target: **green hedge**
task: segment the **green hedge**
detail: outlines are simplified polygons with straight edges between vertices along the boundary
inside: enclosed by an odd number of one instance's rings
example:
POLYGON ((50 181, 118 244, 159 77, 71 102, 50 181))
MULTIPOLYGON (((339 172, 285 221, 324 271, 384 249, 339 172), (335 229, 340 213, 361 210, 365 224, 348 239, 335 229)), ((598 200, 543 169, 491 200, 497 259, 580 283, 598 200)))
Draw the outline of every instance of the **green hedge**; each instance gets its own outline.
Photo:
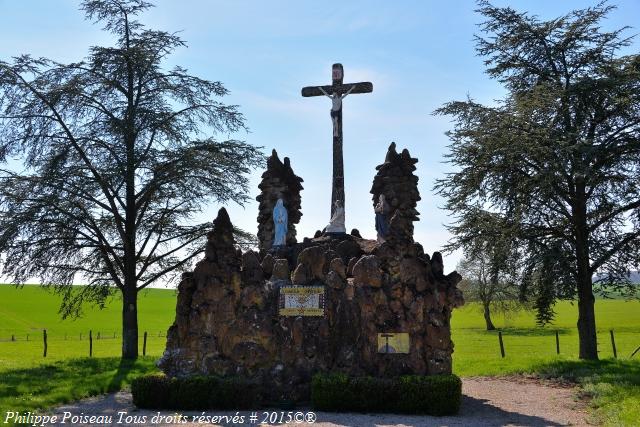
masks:
POLYGON ((350 377, 344 374, 319 374, 313 377, 311 394, 314 409, 328 411, 382 412, 397 413, 416 413, 434 415, 449 415, 458 413, 461 402, 461 380, 454 375, 420 376, 415 375, 392 378, 350 377))
POLYGON ((153 374, 135 378, 130 385, 134 403, 138 408, 194 410, 200 409, 251 409, 259 407, 259 399, 258 386, 254 383, 238 378, 222 378, 210 376, 198 376, 186 378, 170 378, 160 374, 153 374))
MULTIPOLYGON (((328 411, 380 412, 399 413, 415 413, 435 415, 449 415, 458 413, 461 401, 461 380, 454 375, 420 376, 415 375, 390 378, 358 377, 350 377, 344 374, 318 374, 313 377, 311 387, 311 396, 314 409, 328 411)), ((133 379, 131 386, 134 404, 139 408, 189 410, 220 409, 257 409, 260 405, 259 385, 240 378, 224 378, 209 376, 200 376, 185 378, 170 378, 160 374, 152 374, 133 379)))

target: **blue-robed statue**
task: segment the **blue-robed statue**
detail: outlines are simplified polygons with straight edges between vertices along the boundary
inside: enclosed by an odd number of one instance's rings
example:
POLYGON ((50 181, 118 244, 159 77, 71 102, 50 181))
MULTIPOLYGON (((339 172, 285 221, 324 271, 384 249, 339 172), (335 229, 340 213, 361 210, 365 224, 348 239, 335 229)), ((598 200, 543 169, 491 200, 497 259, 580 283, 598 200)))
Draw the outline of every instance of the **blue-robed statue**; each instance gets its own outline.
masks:
POLYGON ((383 194, 379 194, 379 198, 374 210, 376 215, 375 216, 375 223, 377 234, 377 241, 380 243, 384 242, 388 236, 389 232, 389 225, 388 214, 390 209, 383 194))
POLYGON ((286 240, 288 228, 288 214, 286 208, 284 207, 283 200, 279 197, 273 211, 274 229, 275 227, 273 246, 282 246, 286 245, 286 240))

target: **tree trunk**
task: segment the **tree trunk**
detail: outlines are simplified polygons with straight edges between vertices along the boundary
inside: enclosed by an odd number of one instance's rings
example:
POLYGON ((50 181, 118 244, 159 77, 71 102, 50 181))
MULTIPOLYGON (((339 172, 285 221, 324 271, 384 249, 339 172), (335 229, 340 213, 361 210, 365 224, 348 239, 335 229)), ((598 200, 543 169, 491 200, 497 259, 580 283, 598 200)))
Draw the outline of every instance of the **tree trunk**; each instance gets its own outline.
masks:
POLYGON ((577 322, 579 337, 579 358, 584 359, 598 360, 596 328, 594 305, 595 299, 592 290, 592 277, 588 274, 583 277, 579 277, 578 284, 578 305, 579 313, 577 322))
POLYGON ((489 331, 494 330, 496 329, 493 323, 492 322, 490 315, 490 308, 488 303, 483 303, 484 313, 484 317, 486 325, 486 329, 489 331))
MULTIPOLYGON (((578 306, 579 312, 577 325, 579 337, 579 358, 583 359, 598 360, 596 328, 594 306, 595 300, 592 289, 592 275, 590 269, 588 227, 586 217, 586 198, 580 196, 575 213, 576 260, 577 266, 577 284, 578 306)), ((578 189, 578 194, 584 194, 584 184, 580 181, 577 185, 578 189)))
POLYGON ((138 329, 137 306, 137 290, 133 286, 133 290, 126 288, 127 284, 125 282, 125 290, 123 291, 122 332, 122 359, 137 359, 138 355, 138 329))
POLYGON ((126 29, 125 34, 126 45, 127 81, 127 108, 124 120, 124 140, 126 148, 126 162, 125 189, 126 193, 125 210, 124 265, 123 312, 123 336, 122 359, 137 359, 138 355, 137 283, 136 263, 137 259, 136 240, 137 231, 136 190, 136 107, 134 101, 135 94, 134 83, 136 76, 136 71, 132 63, 130 40, 130 29, 128 20, 125 20, 126 29))

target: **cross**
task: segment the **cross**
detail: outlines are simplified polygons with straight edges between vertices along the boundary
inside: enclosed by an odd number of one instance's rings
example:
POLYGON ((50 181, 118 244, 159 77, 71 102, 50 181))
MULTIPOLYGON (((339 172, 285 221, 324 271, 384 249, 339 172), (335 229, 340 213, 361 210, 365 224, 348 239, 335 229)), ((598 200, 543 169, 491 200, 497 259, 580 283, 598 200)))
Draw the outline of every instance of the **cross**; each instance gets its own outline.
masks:
POLYGON ((389 338, 393 337, 396 334, 390 333, 384 333, 380 335, 385 338, 386 338, 385 353, 389 353, 389 338))
POLYGON ((343 84, 343 65, 338 63, 332 65, 332 85, 304 87, 301 91, 302 97, 327 96, 332 99, 331 115, 333 126, 333 171, 331 205, 331 217, 333 217, 337 201, 341 201, 341 206, 345 209, 344 178, 343 151, 342 114, 342 99, 350 94, 369 93, 373 91, 373 86, 371 82, 363 82, 343 84))

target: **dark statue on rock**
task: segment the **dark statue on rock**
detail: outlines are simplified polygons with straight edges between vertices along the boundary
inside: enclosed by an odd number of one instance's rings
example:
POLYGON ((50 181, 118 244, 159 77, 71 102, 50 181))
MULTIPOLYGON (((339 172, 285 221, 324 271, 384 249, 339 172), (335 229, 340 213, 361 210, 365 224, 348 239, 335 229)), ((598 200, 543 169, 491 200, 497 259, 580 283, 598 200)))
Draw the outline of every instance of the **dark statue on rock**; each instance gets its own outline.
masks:
POLYGON ((377 239, 378 243, 383 243, 387 237, 389 233, 389 226, 388 219, 389 207, 387 203, 384 194, 380 194, 376 205, 374 209, 375 213, 375 226, 377 233, 377 239))

